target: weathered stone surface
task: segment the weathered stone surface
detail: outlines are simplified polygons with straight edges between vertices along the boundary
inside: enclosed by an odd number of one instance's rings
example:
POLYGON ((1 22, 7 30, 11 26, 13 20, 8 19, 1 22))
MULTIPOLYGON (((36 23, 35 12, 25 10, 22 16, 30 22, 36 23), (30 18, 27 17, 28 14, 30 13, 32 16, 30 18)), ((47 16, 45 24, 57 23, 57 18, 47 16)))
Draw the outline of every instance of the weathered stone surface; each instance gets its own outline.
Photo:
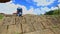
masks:
POLYGON ((22 33, 21 27, 20 23, 19 25, 11 25, 9 26, 7 34, 11 34, 22 33))
POLYGON ((23 34, 54 34, 51 30, 47 29, 45 30, 41 30, 32 32, 26 33, 23 34))
POLYGON ((0 34, 7 34, 7 26, 0 26, 0 34))
POLYGON ((8 25, 15 24, 15 18, 7 17, 5 17, 3 21, 3 25, 8 25))
POLYGON ((32 25, 26 24, 22 24, 22 28, 24 33, 30 32, 34 31, 34 29, 32 25))
POLYGON ((36 31, 37 30, 42 30, 44 28, 42 24, 40 23, 34 23, 33 25, 36 31))
POLYGON ((54 18, 51 16, 47 16, 49 15, 45 16, 47 15, 42 16, 30 15, 26 15, 21 17, 15 16, 11 16, 10 18, 10 14, 9 16, 5 16, 1 22, 0 23, 0 34, 60 34, 60 19, 57 19, 60 17, 54 17, 54 18), (55 18, 56 18, 56 19, 55 20, 55 18), (57 29, 56 30, 56 28, 57 28, 57 29))
POLYGON ((55 33, 53 34, 60 34, 60 29, 58 27, 54 27, 50 29, 55 33))

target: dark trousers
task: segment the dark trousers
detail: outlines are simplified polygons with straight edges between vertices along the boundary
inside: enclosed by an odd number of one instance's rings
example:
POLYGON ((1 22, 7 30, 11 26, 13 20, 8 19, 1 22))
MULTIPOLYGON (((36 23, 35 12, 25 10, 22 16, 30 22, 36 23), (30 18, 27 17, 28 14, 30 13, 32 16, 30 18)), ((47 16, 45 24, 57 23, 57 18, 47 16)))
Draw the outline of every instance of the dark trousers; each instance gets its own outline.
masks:
POLYGON ((23 15, 21 14, 17 14, 18 17, 19 15, 19 17, 23 15))

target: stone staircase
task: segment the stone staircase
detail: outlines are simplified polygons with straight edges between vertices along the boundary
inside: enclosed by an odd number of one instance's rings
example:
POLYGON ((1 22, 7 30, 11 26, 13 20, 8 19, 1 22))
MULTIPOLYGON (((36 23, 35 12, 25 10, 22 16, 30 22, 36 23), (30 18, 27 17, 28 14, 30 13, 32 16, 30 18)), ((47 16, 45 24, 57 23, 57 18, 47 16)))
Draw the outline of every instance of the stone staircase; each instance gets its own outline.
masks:
POLYGON ((24 15, 23 17, 13 16, 9 17, 11 16, 5 16, 2 20, 1 24, 0 25, 0 34, 60 34, 60 26, 59 28, 60 24, 60 18, 59 20, 60 16, 54 16, 56 17, 49 15, 38 16, 34 15, 24 15))

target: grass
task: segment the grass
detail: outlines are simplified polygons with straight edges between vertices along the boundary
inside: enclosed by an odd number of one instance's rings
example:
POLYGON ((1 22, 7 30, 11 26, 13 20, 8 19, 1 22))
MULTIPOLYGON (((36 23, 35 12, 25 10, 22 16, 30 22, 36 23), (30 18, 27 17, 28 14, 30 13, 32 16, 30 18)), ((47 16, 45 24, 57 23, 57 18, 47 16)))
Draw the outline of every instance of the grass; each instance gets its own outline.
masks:
POLYGON ((2 17, 4 16, 0 14, 0 19, 4 18, 2 17))

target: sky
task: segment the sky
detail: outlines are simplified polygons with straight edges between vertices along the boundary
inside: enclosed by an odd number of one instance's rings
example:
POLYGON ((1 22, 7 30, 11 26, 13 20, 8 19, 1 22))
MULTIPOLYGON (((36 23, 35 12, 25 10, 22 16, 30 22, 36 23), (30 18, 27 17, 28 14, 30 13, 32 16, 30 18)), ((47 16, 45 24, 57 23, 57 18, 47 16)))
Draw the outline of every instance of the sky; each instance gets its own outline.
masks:
POLYGON ((23 10, 22 9, 23 13, 24 14, 33 14, 37 15, 44 14, 44 13, 49 11, 52 10, 58 9, 57 4, 60 8, 60 0, 11 0, 10 2, 2 3, 0 3, 0 13, 11 14, 16 13, 18 7, 21 7, 23 10))

